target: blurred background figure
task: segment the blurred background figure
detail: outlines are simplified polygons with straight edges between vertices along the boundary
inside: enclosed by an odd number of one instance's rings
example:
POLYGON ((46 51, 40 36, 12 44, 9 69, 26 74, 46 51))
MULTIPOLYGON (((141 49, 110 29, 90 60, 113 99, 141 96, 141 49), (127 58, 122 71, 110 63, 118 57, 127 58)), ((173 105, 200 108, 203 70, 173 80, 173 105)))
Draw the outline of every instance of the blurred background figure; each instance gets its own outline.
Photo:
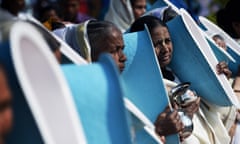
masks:
POLYGON ((125 32, 130 26, 134 21, 134 20, 138 18, 145 13, 147 4, 146 0, 125 0, 127 1, 119 0, 111 0, 108 12, 106 13, 105 20, 113 22, 122 32, 125 32))
MULTIPOLYGON (((59 1, 55 0, 34 0, 36 2, 30 2, 32 3, 28 4, 30 8, 31 6, 33 11, 33 16, 37 19, 42 22, 48 20, 49 17, 52 16, 56 17, 56 14, 58 18, 59 16, 59 10, 60 8, 59 1)), ((32 0, 30 0, 32 1, 34 1, 32 0)))
POLYGON ((110 0, 102 0, 100 1, 93 0, 89 1, 89 11, 90 15, 100 20, 104 20, 104 17, 107 11, 108 11, 110 0))
POLYGON ((12 14, 12 15, 17 16, 19 12, 24 10, 25 6, 25 0, 2 0, 1 3, 1 8, 7 11, 12 14))
POLYGON ((143 15, 146 11, 146 0, 130 0, 134 16, 135 20, 136 19, 143 15))
POLYGON ((229 0, 227 4, 224 9, 221 9, 217 14, 217 24, 226 32, 239 43, 240 43, 240 1, 238 0, 229 0))
POLYGON ((60 3, 61 3, 60 7, 62 12, 61 14, 64 21, 68 21, 74 23, 80 23, 85 21, 89 19, 91 19, 91 17, 85 14, 79 12, 79 9, 80 5, 79 0, 61 0, 60 3))
POLYGON ((218 46, 224 49, 225 50, 227 50, 227 47, 224 39, 221 35, 217 34, 212 37, 212 38, 218 46))
POLYGON ((51 18, 50 17, 47 21, 43 22, 43 25, 50 31, 55 31, 53 30, 58 29, 66 27, 66 25, 71 24, 67 22, 67 23, 63 21, 57 19, 51 18))
POLYGON ((12 126, 13 115, 11 102, 12 102, 11 92, 9 86, 8 87, 7 77, 2 64, 0 62, 0 143, 3 144, 5 143, 4 140, 6 136, 10 131, 12 126))
POLYGON ((57 12, 56 8, 53 7, 55 6, 49 5, 48 6, 41 8, 39 14, 39 18, 40 22, 44 22, 50 19, 54 19, 56 21, 60 21, 60 19, 57 12))

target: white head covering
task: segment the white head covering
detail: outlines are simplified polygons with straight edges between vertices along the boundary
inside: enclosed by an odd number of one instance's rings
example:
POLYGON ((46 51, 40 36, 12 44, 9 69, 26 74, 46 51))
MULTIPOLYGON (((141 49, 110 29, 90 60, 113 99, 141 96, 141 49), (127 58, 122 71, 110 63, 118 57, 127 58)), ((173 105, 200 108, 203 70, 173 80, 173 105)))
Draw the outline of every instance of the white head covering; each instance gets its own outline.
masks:
POLYGON ((88 39, 87 30, 87 26, 90 20, 88 20, 83 23, 72 25, 70 25, 64 28, 58 29, 53 31, 53 33, 59 37, 64 41, 74 50, 81 56, 89 62, 91 62, 91 52, 90 45, 88 39))
POLYGON ((108 12, 106 13, 105 20, 112 22, 123 32, 125 32, 130 26, 134 21, 134 17, 132 7, 130 1, 131 0, 111 0, 108 12))

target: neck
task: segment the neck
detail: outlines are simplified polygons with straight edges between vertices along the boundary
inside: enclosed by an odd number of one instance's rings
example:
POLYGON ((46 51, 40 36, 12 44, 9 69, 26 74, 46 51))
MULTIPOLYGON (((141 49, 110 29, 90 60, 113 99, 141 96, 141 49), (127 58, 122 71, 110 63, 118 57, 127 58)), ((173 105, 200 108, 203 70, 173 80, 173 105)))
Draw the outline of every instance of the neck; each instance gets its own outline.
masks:
POLYGON ((174 79, 175 79, 173 74, 172 71, 166 69, 166 67, 162 67, 161 69, 163 77, 164 78, 169 80, 174 81, 174 79))
POLYGON ((165 71, 166 69, 166 67, 160 67, 161 69, 161 71, 165 71))

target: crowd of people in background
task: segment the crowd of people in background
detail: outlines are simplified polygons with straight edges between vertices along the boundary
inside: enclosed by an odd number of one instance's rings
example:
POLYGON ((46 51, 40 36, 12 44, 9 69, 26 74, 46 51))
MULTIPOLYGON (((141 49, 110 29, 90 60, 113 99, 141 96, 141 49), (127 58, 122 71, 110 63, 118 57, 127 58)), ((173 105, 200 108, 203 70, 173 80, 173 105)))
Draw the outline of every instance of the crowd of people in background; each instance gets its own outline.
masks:
MULTIPOLYGON (((0 43, 9 38, 9 31, 14 22, 21 20, 31 24, 41 33, 60 65, 62 61, 60 49, 60 43, 53 35, 57 36, 72 48, 77 54, 85 59, 88 63, 97 62, 101 53, 109 53, 119 69, 120 73, 124 72, 125 64, 128 59, 124 53, 124 42, 123 37, 124 33, 129 33, 143 31, 146 25, 149 30, 156 56, 164 78, 179 84, 181 83, 178 76, 168 67, 173 57, 172 52, 178 47, 173 47, 172 41, 167 24, 165 23, 179 15, 174 10, 169 7, 165 9, 160 18, 153 15, 144 15, 155 1, 139 0, 106 0, 98 1, 76 0, 39 0, 35 1, 13 0, 1 0, 0 17, 0 43), (28 20, 24 20, 20 18, 19 14, 27 9, 26 4, 31 8, 30 14, 40 22, 41 26, 37 23, 28 20)), ((178 114, 178 106, 173 104, 175 109, 171 112, 168 106, 156 118, 155 125, 156 129, 155 131, 161 141, 165 143, 165 137, 174 134, 179 134, 181 143, 188 144, 194 143, 205 144, 221 144, 225 142, 236 144, 240 143, 240 133, 239 129, 240 125, 239 109, 231 107, 224 111, 234 111, 235 115, 228 117, 222 113, 222 120, 233 119, 231 126, 225 128, 223 123, 219 129, 226 131, 227 135, 218 135, 222 132, 216 132, 213 126, 208 123, 208 119, 206 115, 210 112, 209 103, 202 101, 199 96, 189 104, 184 106, 185 111, 192 121, 195 129, 191 135, 182 135, 184 126, 178 114)), ((4 64, 0 66, 0 143, 4 143, 4 138, 10 131, 13 119, 13 113, 11 107, 12 96, 6 78, 6 73, 4 69, 4 64)), ((240 40, 240 13, 239 8, 240 4, 238 0, 229 0, 226 6, 217 12, 217 24, 234 39, 239 42, 240 40)), ((225 75, 228 79, 231 78, 231 73, 226 62, 219 62, 216 66, 216 73, 225 75)), ((225 50, 227 49, 226 42, 221 35, 215 34, 212 38, 218 46, 225 50)), ((236 93, 240 93, 240 86, 239 82, 240 72, 232 79, 235 79, 233 86, 236 93)), ((190 1, 185 2, 190 6, 190 1)))

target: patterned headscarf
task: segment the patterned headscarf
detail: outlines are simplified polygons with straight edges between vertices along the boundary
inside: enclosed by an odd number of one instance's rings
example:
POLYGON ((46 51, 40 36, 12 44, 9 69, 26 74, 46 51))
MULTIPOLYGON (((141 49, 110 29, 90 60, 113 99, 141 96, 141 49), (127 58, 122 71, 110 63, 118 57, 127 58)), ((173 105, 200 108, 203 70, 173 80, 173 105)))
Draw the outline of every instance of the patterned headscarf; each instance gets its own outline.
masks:
POLYGON ((81 56, 86 60, 89 62, 91 62, 91 51, 89 42, 87 32, 87 26, 90 20, 89 20, 85 22, 84 23, 71 25, 66 27, 67 28, 59 29, 54 31, 52 31, 67 43, 67 44, 81 56))

